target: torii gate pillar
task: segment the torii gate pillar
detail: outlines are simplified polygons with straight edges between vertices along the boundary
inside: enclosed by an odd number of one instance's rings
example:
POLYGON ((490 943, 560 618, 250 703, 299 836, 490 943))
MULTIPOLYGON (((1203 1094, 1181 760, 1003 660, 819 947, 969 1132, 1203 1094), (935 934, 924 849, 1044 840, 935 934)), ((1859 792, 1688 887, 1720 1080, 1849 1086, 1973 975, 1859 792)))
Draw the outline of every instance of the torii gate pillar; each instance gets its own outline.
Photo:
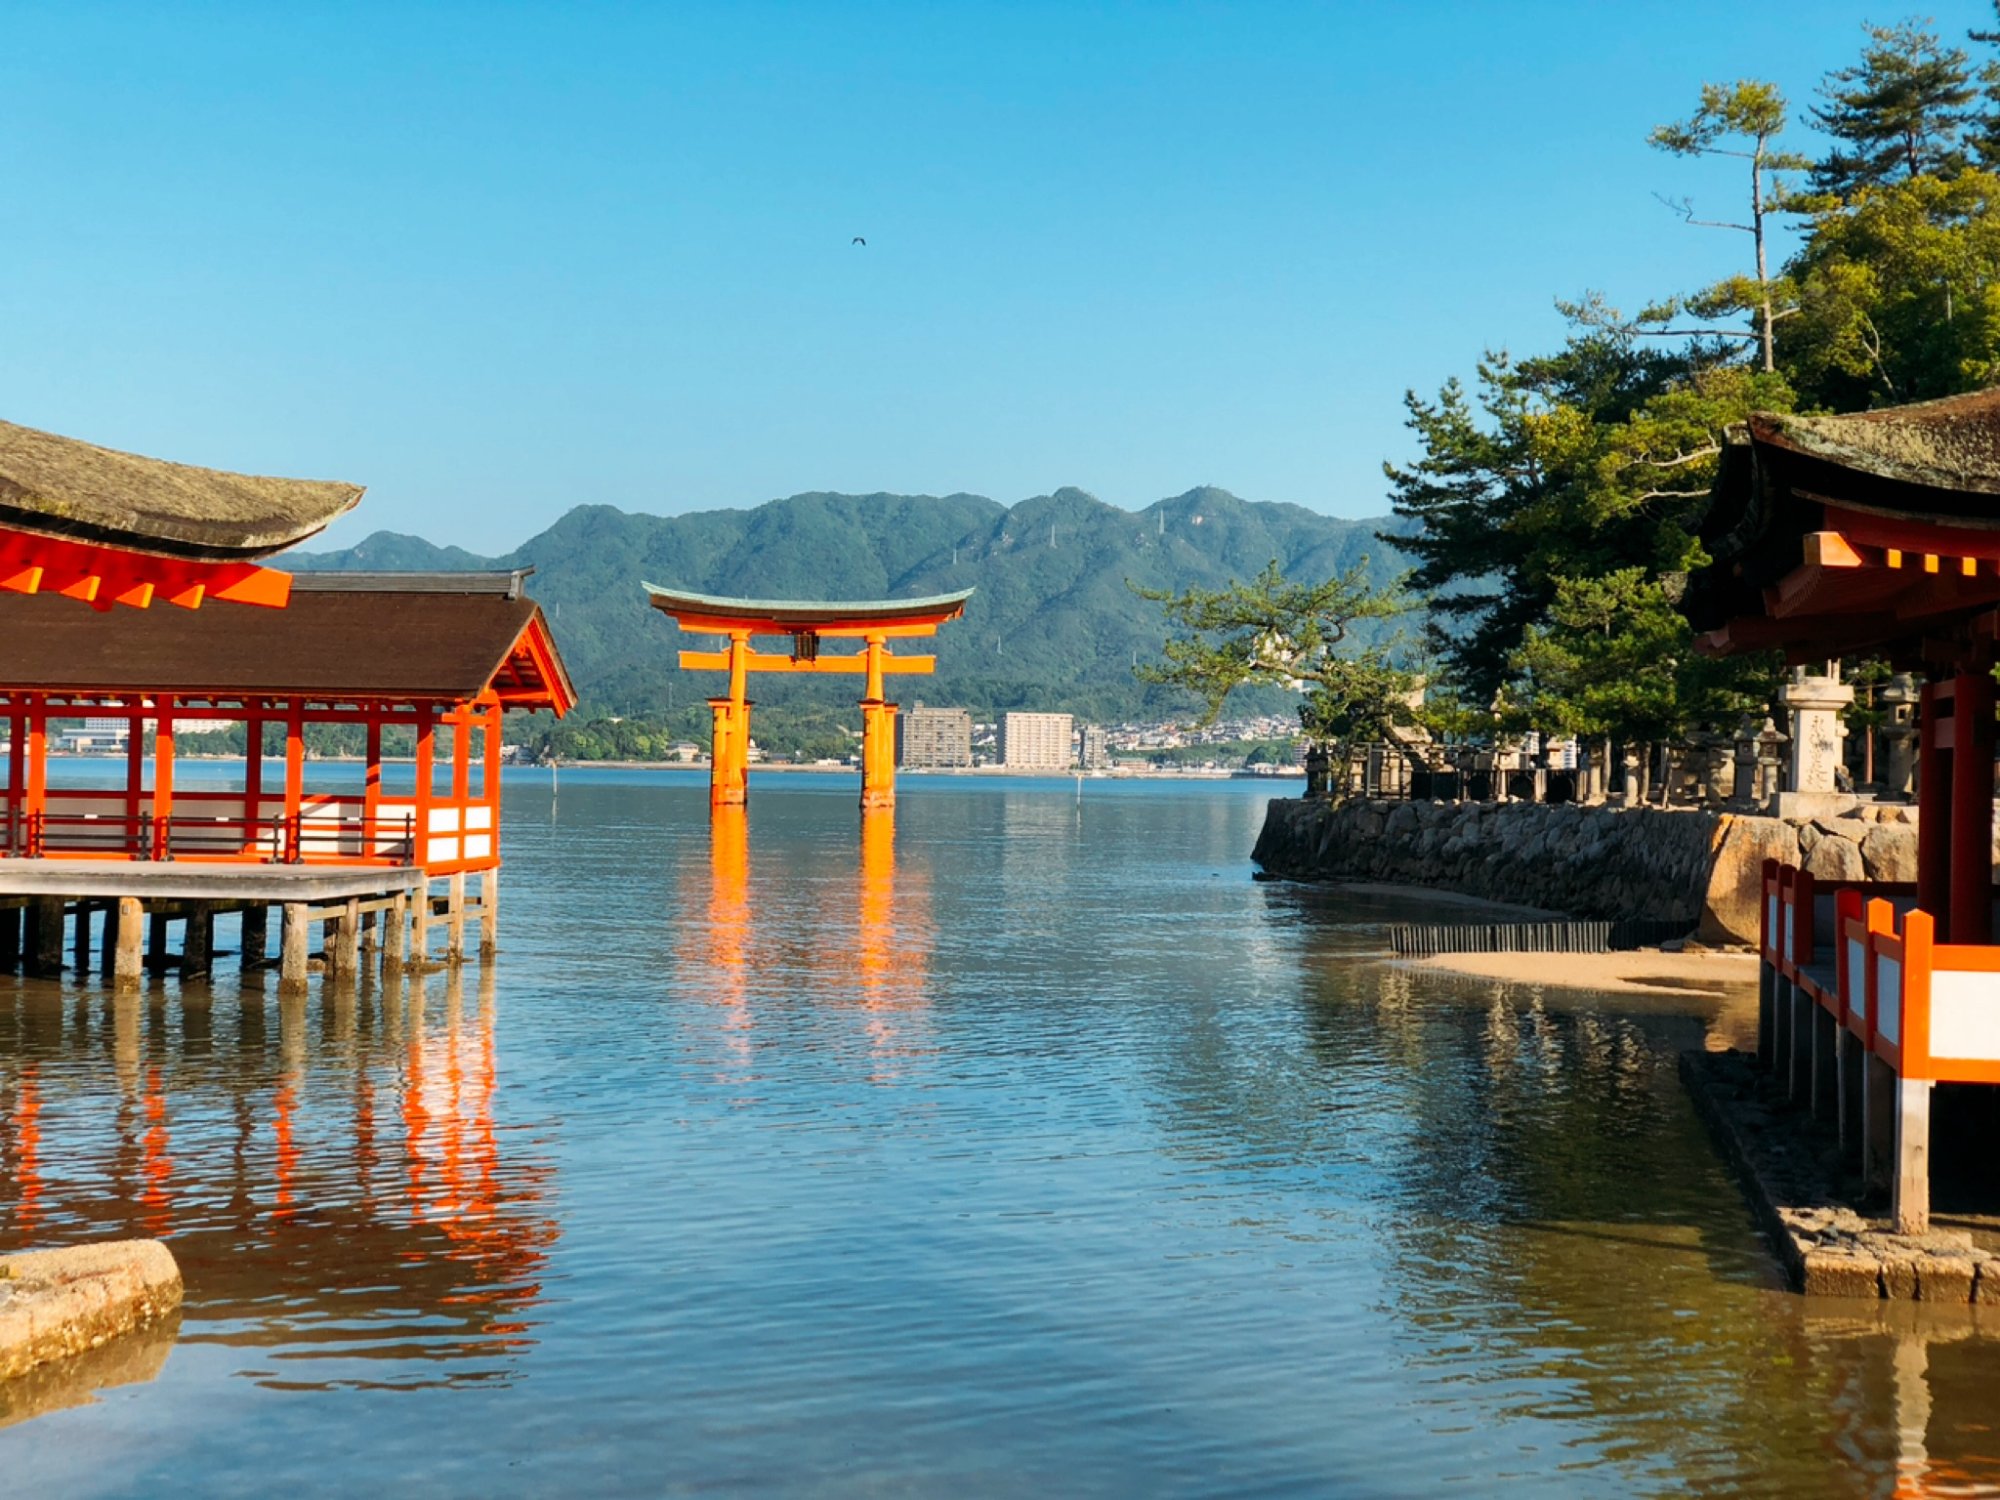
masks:
POLYGON ((729 695, 708 700, 713 713, 711 752, 711 807, 740 806, 747 802, 747 773, 752 701, 746 698, 749 635, 747 631, 731 631, 728 655, 729 695))
POLYGON ((863 719, 861 808, 866 809, 894 808, 895 800, 895 748, 894 721, 899 705, 885 700, 882 671, 885 641, 882 635, 866 636, 866 682, 864 695, 860 702, 863 719))

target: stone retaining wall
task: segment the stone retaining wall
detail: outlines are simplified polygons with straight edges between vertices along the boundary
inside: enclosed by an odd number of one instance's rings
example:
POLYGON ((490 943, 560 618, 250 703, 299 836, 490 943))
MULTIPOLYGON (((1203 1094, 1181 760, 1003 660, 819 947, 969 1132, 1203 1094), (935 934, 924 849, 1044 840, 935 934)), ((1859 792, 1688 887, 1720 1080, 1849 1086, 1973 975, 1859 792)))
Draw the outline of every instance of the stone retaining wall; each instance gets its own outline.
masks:
POLYGON ((1800 864, 1822 879, 1915 880, 1915 808, 1865 805, 1839 817, 1799 820, 1687 810, 1517 803, 1497 804, 1274 799, 1252 858, 1266 871, 1285 878, 1377 881, 1422 885, 1594 919, 1685 919, 1709 943, 1755 943, 1758 929, 1757 883, 1764 858, 1800 864))

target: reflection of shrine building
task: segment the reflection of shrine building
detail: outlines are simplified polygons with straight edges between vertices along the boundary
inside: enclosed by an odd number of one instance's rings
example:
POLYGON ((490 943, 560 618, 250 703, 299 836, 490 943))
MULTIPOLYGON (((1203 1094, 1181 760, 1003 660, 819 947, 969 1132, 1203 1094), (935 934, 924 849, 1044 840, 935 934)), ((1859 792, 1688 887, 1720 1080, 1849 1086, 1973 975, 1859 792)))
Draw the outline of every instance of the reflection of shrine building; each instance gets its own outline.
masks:
POLYGON ((178 1015, 136 999, 90 999, 65 1006, 59 992, 26 989, 0 999, 0 1245, 51 1244, 136 1235, 168 1238, 187 1283, 183 1342, 269 1348, 253 1373, 270 1384, 370 1384, 382 1378, 375 1360, 393 1360, 403 1384, 412 1361, 435 1362, 434 1384, 510 1377, 531 1333, 557 1223, 545 1204, 553 1167, 502 1146, 494 1111, 499 1066, 491 979, 469 998, 459 974, 341 994, 316 1007, 296 997, 272 1006, 251 992, 237 1008, 188 1003, 178 1015))

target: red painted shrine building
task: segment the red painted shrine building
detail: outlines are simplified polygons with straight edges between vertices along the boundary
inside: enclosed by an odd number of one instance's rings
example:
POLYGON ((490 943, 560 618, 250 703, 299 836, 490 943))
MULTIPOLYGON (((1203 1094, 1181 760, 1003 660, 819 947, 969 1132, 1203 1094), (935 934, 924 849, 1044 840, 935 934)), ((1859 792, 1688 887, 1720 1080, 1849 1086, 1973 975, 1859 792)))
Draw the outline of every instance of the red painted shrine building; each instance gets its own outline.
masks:
POLYGON ((1860 1154, 1866 1180, 1890 1188, 1898 1229, 1919 1232, 1929 1223, 1932 1102, 1937 1085, 2000 1085, 2000 947, 1994 944, 1995 665, 2000 665, 2000 389, 1929 403, 1841 417, 1756 416, 1728 443, 1702 539, 1714 562, 1692 578, 1684 606, 1704 650, 1718 654, 1777 648, 1793 663, 1868 656, 1921 675, 1917 882, 1908 886, 1826 881, 1771 861, 1764 873, 1760 1054, 1798 1099, 1839 1124, 1842 1143, 1860 1154))
POLYGON ((0 805, 0 968, 26 956, 31 972, 56 973, 68 930, 80 972, 91 964, 90 919, 104 912, 104 967, 121 985, 139 980, 141 931, 151 921, 153 967, 162 965, 165 923, 185 923, 183 974, 206 969, 217 914, 239 914, 245 966, 266 962, 265 925, 271 907, 283 908, 282 987, 305 984, 309 924, 326 924, 328 972, 353 972, 360 932, 372 931, 388 965, 414 940, 423 957, 433 877, 450 881, 448 959, 462 956, 466 875, 482 877, 481 950, 490 952, 500 843, 500 724, 508 710, 566 712, 576 700, 543 614, 523 590, 524 575, 324 575, 298 580, 259 561, 318 532, 360 499, 357 485, 245 475, 164 462, 0 422, 0 721, 8 738, 0 805), (82 720, 108 721, 125 742, 123 774, 112 787, 51 784, 51 728, 82 720), (236 785, 183 784, 175 754, 182 725, 242 724, 245 748, 236 785), (350 726, 363 753, 358 789, 334 792, 305 789, 308 733, 321 725, 350 726), (407 735, 415 766, 410 786, 384 782, 387 741, 407 735))
POLYGON ((540 608, 524 594, 522 574, 306 574, 292 580, 289 607, 247 619, 231 611, 170 611, 138 628, 118 615, 67 608, 57 601, 0 594, 0 711, 9 729, 4 800, 0 800, 0 854, 25 858, 420 867, 433 877, 488 871, 499 865, 501 719, 508 710, 567 712, 576 699, 540 608), (49 785, 50 724, 81 718, 126 725, 123 786, 110 790, 49 785), (178 723, 243 724, 246 749, 237 786, 179 785, 176 754, 178 723), (306 730, 315 725, 356 726, 363 763, 360 789, 337 793, 305 790, 306 730), (406 730, 415 770, 409 786, 393 791, 383 782, 384 731, 406 730))

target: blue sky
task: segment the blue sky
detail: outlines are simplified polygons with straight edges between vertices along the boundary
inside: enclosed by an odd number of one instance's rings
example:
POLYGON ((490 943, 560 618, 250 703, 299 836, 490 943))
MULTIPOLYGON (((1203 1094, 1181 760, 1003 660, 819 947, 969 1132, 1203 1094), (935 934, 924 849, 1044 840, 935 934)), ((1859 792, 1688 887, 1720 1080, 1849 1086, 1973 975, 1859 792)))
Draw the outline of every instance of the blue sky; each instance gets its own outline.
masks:
MULTIPOLYGON (((1740 196, 1733 173, 1660 155, 1644 144, 1651 125, 1687 113, 1703 80, 1771 76, 1802 106, 1826 71, 1858 55, 1862 21, 1901 15, 1847 0, 1650 3, 843 5, 6 6, 0 72, 9 104, 0 149, 12 213, 0 252, 0 416, 161 457, 367 483, 371 494, 331 540, 396 528, 490 552, 511 547, 582 501, 657 512, 744 505, 807 489, 983 492, 1008 502, 1070 483, 1130 507, 1203 483, 1352 516, 1384 509, 1381 459, 1407 453, 1400 395, 1468 370, 1485 345, 1540 348, 1560 337, 1551 299, 1597 287, 1627 306, 1737 268, 1739 237, 1680 226, 1653 190, 1725 209, 1740 196)), ((1928 6, 1948 34, 1993 20, 1990 3, 1928 6)))

